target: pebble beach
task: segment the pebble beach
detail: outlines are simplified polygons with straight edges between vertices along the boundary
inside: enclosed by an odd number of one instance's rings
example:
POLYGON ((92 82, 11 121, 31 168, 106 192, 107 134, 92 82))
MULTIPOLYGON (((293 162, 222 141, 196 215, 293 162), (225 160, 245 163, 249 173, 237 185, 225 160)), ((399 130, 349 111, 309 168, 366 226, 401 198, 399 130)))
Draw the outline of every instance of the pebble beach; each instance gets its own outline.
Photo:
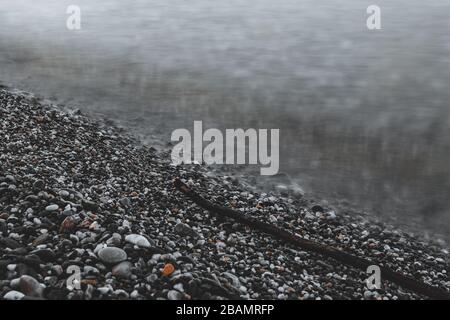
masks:
POLYGON ((178 177, 210 201, 290 231, 306 239, 329 245, 417 279, 443 290, 450 291, 448 246, 443 241, 434 241, 358 213, 333 210, 299 194, 262 193, 246 187, 244 183, 230 176, 214 174, 204 165, 176 166, 171 165, 170 151, 161 151, 141 143, 138 138, 109 120, 90 117, 77 110, 71 110, 52 104, 27 93, 0 87, 0 299, 14 300, 27 299, 158 299, 181 300, 206 299, 268 299, 319 300, 351 299, 384 300, 421 299, 427 298, 383 280, 381 289, 369 290, 365 285, 366 273, 339 263, 331 259, 304 251, 229 220, 218 217, 194 204, 174 188, 173 180, 178 177), (68 282, 77 270, 75 282, 68 282))

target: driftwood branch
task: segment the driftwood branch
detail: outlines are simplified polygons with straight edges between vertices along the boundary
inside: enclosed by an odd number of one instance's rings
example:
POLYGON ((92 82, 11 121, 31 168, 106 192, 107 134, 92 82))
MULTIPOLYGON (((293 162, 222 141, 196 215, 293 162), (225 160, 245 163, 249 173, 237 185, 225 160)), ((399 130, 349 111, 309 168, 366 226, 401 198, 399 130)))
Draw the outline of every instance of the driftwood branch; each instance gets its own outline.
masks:
MULTIPOLYGON (((346 265, 360 269, 366 272, 368 266, 377 264, 367 259, 360 258, 333 247, 304 239, 286 230, 282 229, 248 216, 245 216, 231 209, 216 205, 207 200, 191 189, 179 179, 174 179, 174 186, 198 205, 216 215, 233 219, 238 222, 251 228, 268 234, 279 240, 295 245, 303 250, 315 253, 323 256, 332 258, 346 265)), ((450 300, 450 293, 446 291, 416 280, 411 277, 392 270, 388 268, 380 266, 381 274, 384 279, 392 282, 404 288, 433 299, 446 300, 450 300)))

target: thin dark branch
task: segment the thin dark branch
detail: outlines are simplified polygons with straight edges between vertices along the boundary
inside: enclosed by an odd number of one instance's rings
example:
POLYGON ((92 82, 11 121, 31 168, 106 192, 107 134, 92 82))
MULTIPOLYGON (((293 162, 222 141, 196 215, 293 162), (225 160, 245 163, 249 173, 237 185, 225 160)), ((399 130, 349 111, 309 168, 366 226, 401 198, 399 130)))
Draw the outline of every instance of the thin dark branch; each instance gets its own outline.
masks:
MULTIPOLYGON (((303 250, 315 253, 324 256, 332 258, 342 263, 362 270, 366 272, 368 266, 377 264, 367 259, 361 258, 345 252, 339 249, 304 239, 288 231, 248 216, 243 215, 231 209, 216 205, 207 200, 191 189, 179 179, 175 179, 174 182, 175 187, 187 196, 198 205, 216 215, 233 219, 240 223, 258 231, 263 232, 287 243, 293 244, 303 250)), ((444 290, 432 286, 408 276, 384 267, 380 267, 383 279, 390 281, 404 288, 433 299, 437 299, 450 300, 450 293, 444 290)))

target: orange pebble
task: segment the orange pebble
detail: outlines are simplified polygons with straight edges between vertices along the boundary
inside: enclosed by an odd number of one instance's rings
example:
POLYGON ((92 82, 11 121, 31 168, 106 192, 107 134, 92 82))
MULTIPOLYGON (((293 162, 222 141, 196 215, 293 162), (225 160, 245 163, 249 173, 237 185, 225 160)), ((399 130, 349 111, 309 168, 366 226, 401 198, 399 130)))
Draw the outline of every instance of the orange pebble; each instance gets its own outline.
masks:
POLYGON ((162 273, 164 276, 168 276, 174 272, 175 268, 171 263, 167 263, 164 267, 162 271, 162 273))

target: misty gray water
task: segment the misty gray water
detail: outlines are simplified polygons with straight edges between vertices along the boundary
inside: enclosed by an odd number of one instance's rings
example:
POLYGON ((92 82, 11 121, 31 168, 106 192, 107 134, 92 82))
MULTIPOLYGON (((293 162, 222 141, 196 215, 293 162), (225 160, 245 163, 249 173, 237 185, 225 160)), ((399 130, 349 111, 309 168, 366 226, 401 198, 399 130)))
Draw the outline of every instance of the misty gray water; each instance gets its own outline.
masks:
POLYGON ((357 0, 255 0, 251 1, 171 0, 100 1, 76 0, 0 0, 0 81, 4 84, 30 91, 66 104, 108 116, 132 128, 148 141, 169 140, 173 129, 185 127, 191 129, 194 120, 203 120, 205 127, 232 128, 280 128, 280 170, 288 174, 309 193, 329 199, 345 199, 379 215, 398 217, 401 223, 416 223, 433 232, 447 233, 450 226, 449 198, 450 176, 450 2, 439 0, 417 1, 375 1, 382 8, 382 30, 369 31, 366 26, 366 9, 372 2, 357 0), (82 15, 82 29, 74 32, 66 29, 66 7, 72 4, 80 5, 82 15))

